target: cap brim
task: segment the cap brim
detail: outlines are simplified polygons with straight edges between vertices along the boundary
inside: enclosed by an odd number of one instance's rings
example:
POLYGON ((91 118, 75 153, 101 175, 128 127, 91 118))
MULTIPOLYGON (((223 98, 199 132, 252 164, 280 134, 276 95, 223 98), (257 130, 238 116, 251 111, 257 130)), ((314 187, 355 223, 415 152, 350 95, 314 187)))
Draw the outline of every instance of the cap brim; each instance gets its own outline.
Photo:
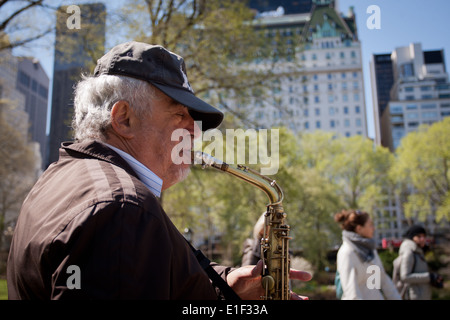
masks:
POLYGON ((152 82, 152 84, 164 93, 176 101, 185 106, 189 109, 189 113, 195 121, 201 121, 202 127, 202 131, 218 127, 222 122, 224 117, 223 113, 207 103, 200 99, 190 92, 186 90, 179 89, 157 83, 152 82))

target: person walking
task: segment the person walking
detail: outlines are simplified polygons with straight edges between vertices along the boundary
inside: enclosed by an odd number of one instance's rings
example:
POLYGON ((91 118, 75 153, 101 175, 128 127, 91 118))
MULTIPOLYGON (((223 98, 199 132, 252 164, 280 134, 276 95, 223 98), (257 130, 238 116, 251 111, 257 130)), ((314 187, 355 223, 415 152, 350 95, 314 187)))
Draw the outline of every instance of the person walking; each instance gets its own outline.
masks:
MULTIPOLYGON (((428 265, 425 259, 423 248, 424 249, 426 242, 426 229, 419 225, 412 225, 406 232, 402 243, 399 250, 399 280, 401 283, 396 287, 401 287, 404 299, 411 300, 430 300, 432 295, 432 286, 442 287, 442 277, 435 273, 429 271, 428 265)), ((394 263, 394 270, 396 269, 394 263)))
POLYGON ((337 258, 337 272, 339 272, 340 280, 343 292, 341 300, 400 300, 401 298, 395 286, 390 278, 385 271, 376 249, 376 243, 373 237, 375 228, 372 220, 367 212, 356 210, 343 210, 335 215, 335 221, 338 222, 343 230, 342 235, 343 243, 338 251, 337 258))

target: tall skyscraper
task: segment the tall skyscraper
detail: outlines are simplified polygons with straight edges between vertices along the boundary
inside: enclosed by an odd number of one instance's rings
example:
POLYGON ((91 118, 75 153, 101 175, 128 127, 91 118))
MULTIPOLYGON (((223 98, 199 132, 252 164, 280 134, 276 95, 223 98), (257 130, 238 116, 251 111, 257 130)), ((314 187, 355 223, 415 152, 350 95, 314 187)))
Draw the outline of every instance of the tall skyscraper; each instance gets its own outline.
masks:
MULTIPOLYGON (((47 75, 39 62, 35 59, 27 57, 20 57, 18 60, 18 79, 16 87, 25 97, 25 111, 27 112, 29 119, 29 130, 28 130, 31 140, 39 143, 41 159, 45 159, 47 142, 46 129, 47 116, 48 98, 49 79, 47 75)), ((42 169, 44 169, 45 165, 44 161, 42 161, 42 169)))
POLYGON ((285 39, 286 50, 291 50, 294 54, 286 59, 286 68, 289 68, 290 59, 297 61, 296 68, 301 77, 289 77, 281 80, 278 92, 274 92, 274 105, 260 106, 257 101, 254 116, 256 122, 263 123, 265 128, 281 124, 287 126, 295 132, 309 132, 320 130, 338 133, 347 137, 357 135, 367 136, 366 114, 361 51, 361 44, 358 38, 354 12, 351 7, 347 16, 340 14, 336 7, 336 2, 332 0, 310 0, 311 10, 306 13, 287 14, 281 9, 268 14, 260 14, 255 23, 259 28, 266 29, 266 34, 268 38, 278 36, 285 39), (304 47, 299 51, 300 45, 304 47))
POLYGON ((441 120, 445 117, 450 115, 450 83, 445 64, 443 50, 423 51, 420 43, 413 43, 408 46, 398 47, 390 54, 374 55, 372 59, 371 74, 372 81, 384 79, 385 88, 372 85, 374 104, 378 106, 379 137, 375 139, 392 151, 398 147, 402 138, 408 133, 416 130, 422 124, 431 124, 441 120), (387 91, 389 86, 388 84, 392 84, 390 90, 388 99, 387 91), (382 64, 379 59, 383 60, 382 64))
POLYGON ((79 79, 82 73, 92 73, 96 60, 104 54, 106 11, 105 5, 101 3, 94 4, 86 4, 75 6, 61 6, 57 12, 57 18, 52 100, 51 109, 51 117, 47 166, 58 159, 58 151, 62 141, 72 140, 71 128, 71 124, 73 113, 73 88, 79 79), (74 19, 79 19, 80 24, 78 29, 76 24, 71 24, 74 19), (80 16, 76 16, 79 12, 80 16))
POLYGON ((393 76, 393 70, 391 56, 390 54, 373 54, 370 63, 371 86, 373 94, 372 96, 373 104, 375 136, 375 142, 379 145, 387 146, 388 142, 383 140, 386 139, 386 134, 381 135, 380 119, 381 119, 390 99, 390 94, 394 79, 393 76))

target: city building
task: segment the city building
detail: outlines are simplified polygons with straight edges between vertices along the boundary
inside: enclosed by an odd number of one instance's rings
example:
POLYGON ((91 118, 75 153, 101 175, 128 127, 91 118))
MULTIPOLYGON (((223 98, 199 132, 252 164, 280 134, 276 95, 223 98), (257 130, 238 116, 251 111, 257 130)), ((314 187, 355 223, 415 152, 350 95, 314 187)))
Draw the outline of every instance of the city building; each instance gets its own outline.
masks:
POLYGON ((254 23, 256 27, 264 30, 268 39, 280 37, 285 39, 287 55, 286 63, 278 68, 279 72, 293 71, 299 75, 281 78, 278 89, 273 92, 274 102, 269 104, 254 100, 255 109, 252 120, 266 127, 284 125, 296 132, 311 132, 317 130, 333 132, 347 137, 357 135, 367 136, 366 110, 362 69, 361 44, 357 34, 354 11, 351 7, 346 17, 339 13, 334 0, 312 0, 303 2, 305 10, 310 3, 310 12, 298 9, 298 13, 287 14, 283 8, 257 14, 254 23))
MULTIPOLYGON (((18 57, 17 73, 18 72, 16 88, 25 96, 25 111, 27 112, 29 120, 29 126, 28 131, 31 140, 39 143, 41 159, 45 159, 47 142, 46 129, 47 116, 48 98, 49 78, 44 70, 38 60, 30 57, 18 57)), ((42 169, 45 169, 45 165, 42 160, 42 169)))
POLYGON ((19 63, 17 57, 12 55, 12 50, 8 49, 0 50, 0 97, 1 109, 0 107, 1 116, 5 117, 5 120, 20 132, 24 142, 28 141, 28 135, 29 117, 25 110, 25 103, 26 99, 23 93, 18 90, 16 86, 18 82, 18 65, 19 63))
POLYGON ((379 125, 376 129, 377 136, 376 141, 393 151, 399 146, 402 138, 410 132, 416 131, 421 124, 430 124, 440 121, 445 117, 450 115, 450 83, 445 64, 443 50, 424 51, 420 43, 413 43, 408 46, 396 48, 391 54, 373 55, 371 65, 371 72, 374 106, 378 106, 378 119, 374 122, 379 125), (388 98, 387 94, 389 85, 391 85, 388 98), (380 85, 384 78, 384 87, 380 85))
POLYGON ((95 66, 96 60, 104 54, 106 14, 106 8, 104 4, 100 3, 89 4, 77 5, 80 9, 80 28, 75 27, 69 28, 68 20, 72 13, 67 11, 67 6, 60 7, 57 12, 57 17, 53 82, 48 155, 46 163, 47 166, 51 163, 57 160, 59 155, 58 151, 63 141, 72 140, 71 125, 73 114, 73 91, 74 86, 81 78, 81 73, 91 73, 95 66))
POLYGON ((373 112, 375 135, 375 144, 380 145, 387 146, 390 140, 384 134, 382 137, 380 130, 380 120, 387 106, 390 99, 390 92, 393 85, 394 78, 393 77, 393 70, 391 58, 391 54, 375 54, 371 56, 370 66, 370 70, 372 94, 373 112))

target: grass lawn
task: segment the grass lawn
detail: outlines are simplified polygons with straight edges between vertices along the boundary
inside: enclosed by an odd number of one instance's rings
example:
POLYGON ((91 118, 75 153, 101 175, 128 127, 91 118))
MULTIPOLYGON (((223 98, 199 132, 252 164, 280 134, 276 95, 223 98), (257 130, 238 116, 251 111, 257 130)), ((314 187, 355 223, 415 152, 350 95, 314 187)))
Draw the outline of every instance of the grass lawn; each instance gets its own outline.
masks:
POLYGON ((7 284, 6 279, 0 279, 0 300, 7 300, 8 296, 7 293, 7 284))

